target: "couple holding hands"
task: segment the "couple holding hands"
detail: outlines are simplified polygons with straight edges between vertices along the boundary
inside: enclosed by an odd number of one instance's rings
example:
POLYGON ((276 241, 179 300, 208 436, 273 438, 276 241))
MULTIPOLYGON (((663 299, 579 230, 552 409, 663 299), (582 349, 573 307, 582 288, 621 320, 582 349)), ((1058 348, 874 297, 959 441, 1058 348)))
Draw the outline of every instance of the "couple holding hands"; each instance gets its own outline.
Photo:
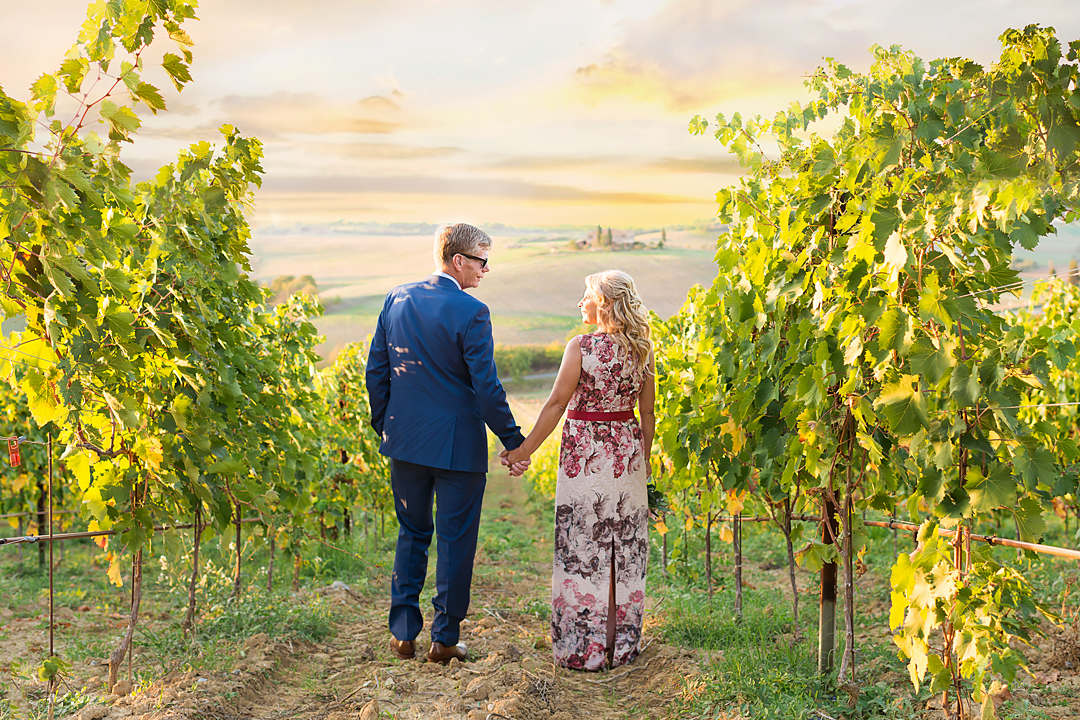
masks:
POLYGON ((492 329, 488 307, 464 291, 477 286, 490 269, 491 237, 471 224, 442 227, 434 243, 435 274, 425 280, 401 285, 387 294, 370 347, 366 375, 373 426, 382 438, 380 451, 391 459, 391 479, 399 528, 391 585, 390 650, 401 659, 412 658, 423 621, 419 602, 432 534, 436 534, 438 554, 429 661, 465 660, 468 652, 460 640, 459 626, 467 611, 488 459, 485 424, 505 446, 499 457, 514 476, 525 472, 532 454, 566 415, 561 440, 556 497, 552 591, 551 636, 555 662, 567 668, 598 670, 631 662, 640 650, 648 543, 647 473, 654 428, 655 378, 647 312, 629 275, 613 270, 588 276, 579 306, 584 323, 597 326, 597 332, 574 337, 567 345, 553 388, 528 437, 524 437, 510 410, 494 364, 492 329))

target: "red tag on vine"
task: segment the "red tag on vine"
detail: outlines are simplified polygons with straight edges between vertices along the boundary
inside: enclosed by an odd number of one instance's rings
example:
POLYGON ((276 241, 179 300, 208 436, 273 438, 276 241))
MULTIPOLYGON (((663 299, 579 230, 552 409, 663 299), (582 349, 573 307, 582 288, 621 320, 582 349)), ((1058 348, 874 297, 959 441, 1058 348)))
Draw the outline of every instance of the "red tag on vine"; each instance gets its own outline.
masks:
POLYGON ((21 458, 19 444, 17 438, 9 438, 8 441, 9 464, 14 467, 21 465, 21 458))

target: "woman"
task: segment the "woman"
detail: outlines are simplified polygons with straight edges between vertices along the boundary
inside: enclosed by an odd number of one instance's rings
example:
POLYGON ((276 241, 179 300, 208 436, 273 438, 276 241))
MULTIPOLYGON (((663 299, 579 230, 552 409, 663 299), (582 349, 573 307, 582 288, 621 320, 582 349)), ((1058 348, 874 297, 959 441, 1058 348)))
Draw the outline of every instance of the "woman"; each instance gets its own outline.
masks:
POLYGON ((525 442, 505 458, 510 464, 526 460, 553 430, 569 407, 562 433, 556 494, 555 537, 552 589, 552 637, 555 662, 568 668, 595 670, 631 662, 640 651, 648 542, 647 474, 654 429, 655 376, 648 315, 629 274, 612 270, 587 276, 585 293, 579 305, 584 323, 598 325, 598 332, 573 338, 568 344, 552 391, 525 442), (640 426, 632 411, 636 402, 640 416, 640 426))

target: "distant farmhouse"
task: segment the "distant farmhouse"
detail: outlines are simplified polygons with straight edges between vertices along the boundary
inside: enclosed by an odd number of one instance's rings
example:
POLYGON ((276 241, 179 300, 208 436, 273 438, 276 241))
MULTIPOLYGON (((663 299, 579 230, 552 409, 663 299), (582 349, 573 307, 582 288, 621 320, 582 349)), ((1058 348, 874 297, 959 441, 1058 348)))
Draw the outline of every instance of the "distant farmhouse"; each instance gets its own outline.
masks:
POLYGON ((618 250, 635 250, 651 248, 663 248, 666 243, 666 229, 661 230, 660 238, 655 241, 647 242, 637 239, 637 235, 628 230, 620 230, 614 231, 609 227, 605 229, 598 225, 595 230, 582 237, 570 241, 571 245, 578 250, 603 249, 618 250))

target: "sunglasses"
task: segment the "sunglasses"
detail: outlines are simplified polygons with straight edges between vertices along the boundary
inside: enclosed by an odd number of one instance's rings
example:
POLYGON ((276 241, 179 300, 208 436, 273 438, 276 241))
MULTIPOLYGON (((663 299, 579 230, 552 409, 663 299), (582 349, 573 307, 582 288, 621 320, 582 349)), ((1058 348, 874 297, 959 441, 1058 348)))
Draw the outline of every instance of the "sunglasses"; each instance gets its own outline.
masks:
POLYGON ((484 258, 472 255, 465 253, 456 253, 470 259, 477 261, 481 263, 481 269, 486 268, 488 263, 488 258, 484 258))

